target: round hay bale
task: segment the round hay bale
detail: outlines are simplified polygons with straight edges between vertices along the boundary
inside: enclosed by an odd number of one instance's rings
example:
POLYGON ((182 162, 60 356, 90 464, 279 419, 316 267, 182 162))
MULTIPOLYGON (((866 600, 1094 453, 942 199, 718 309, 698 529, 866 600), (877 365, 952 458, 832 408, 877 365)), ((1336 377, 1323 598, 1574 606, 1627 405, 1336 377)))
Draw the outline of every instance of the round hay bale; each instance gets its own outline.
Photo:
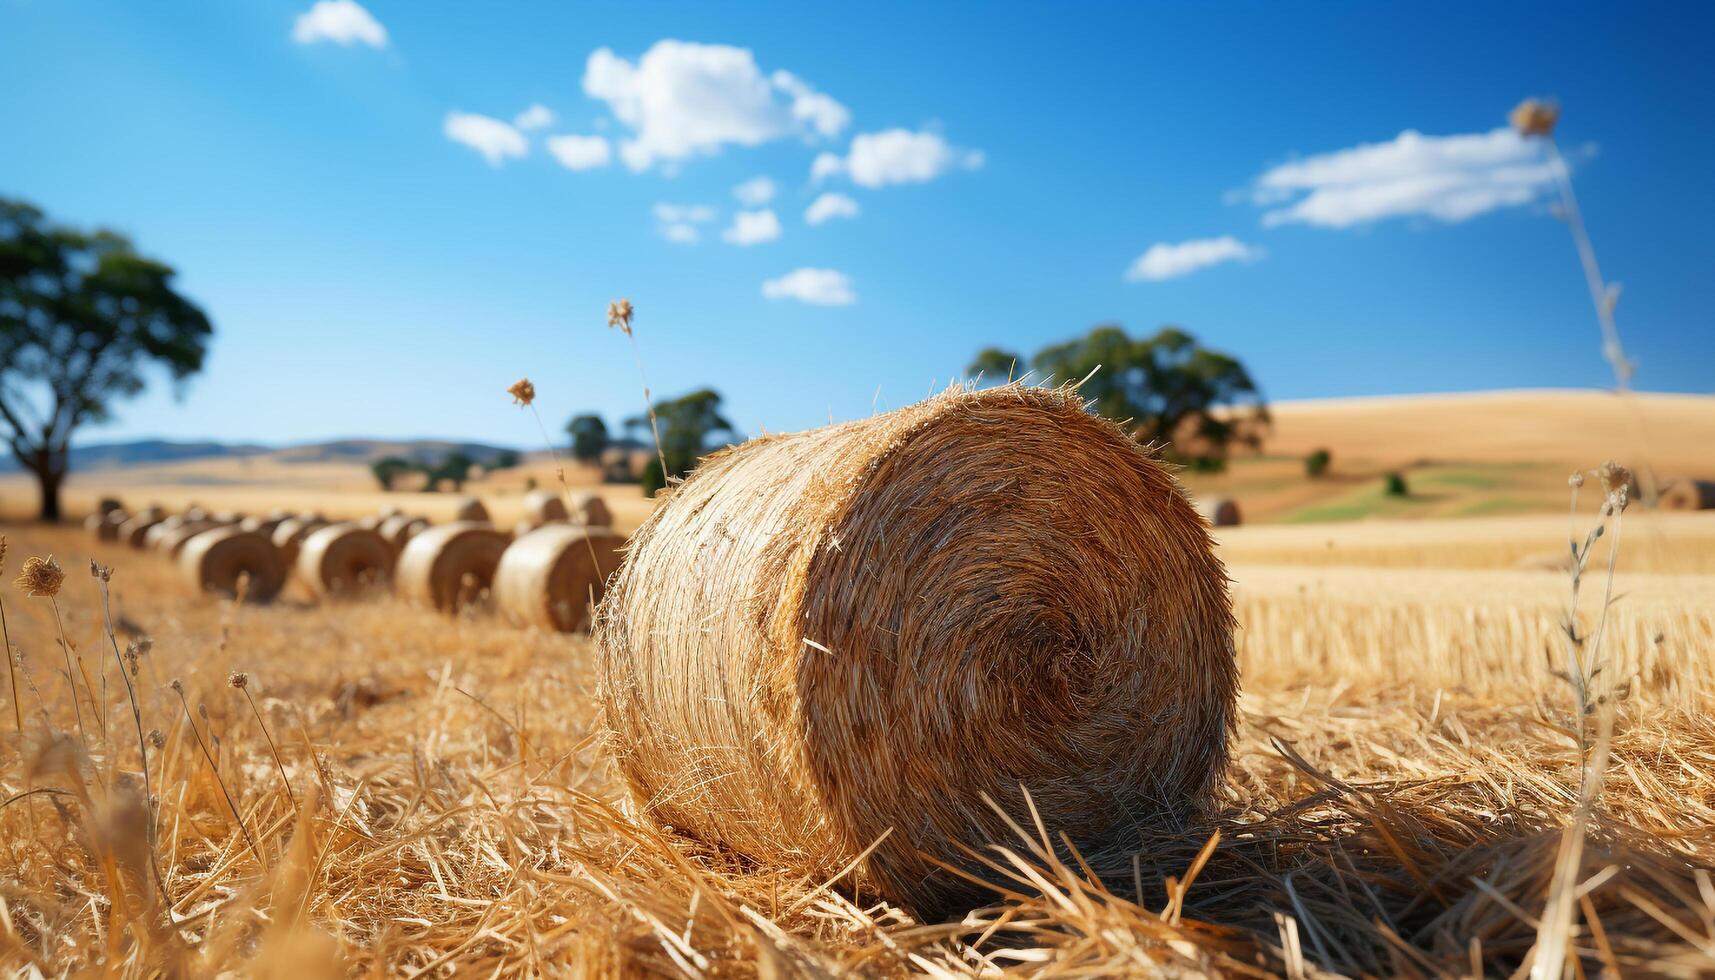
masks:
POLYGON ((119 540, 119 533, 126 516, 122 511, 92 513, 85 519, 84 526, 98 542, 114 542, 119 540))
POLYGON ((393 552, 379 534, 350 523, 339 523, 319 527, 303 539, 296 558, 296 570, 317 596, 323 598, 352 598, 371 587, 386 584, 394 563, 393 552))
POLYGON ((569 519, 570 513, 563 498, 557 493, 543 489, 528 492, 524 499, 524 511, 526 520, 538 526, 558 521, 565 521, 569 519))
POLYGON ((243 519, 237 526, 241 529, 253 533, 257 533, 271 539, 274 531, 288 518, 271 513, 265 516, 250 516, 243 519))
POLYGON ((197 522, 209 520, 211 513, 199 505, 191 504, 185 510, 181 512, 180 516, 186 521, 191 522, 197 522))
POLYGON ((1242 522, 1242 515, 1238 504, 1235 500, 1225 497, 1209 497, 1196 500, 1196 512, 1213 527, 1239 526, 1242 522))
POLYGON ((1702 510, 1715 509, 1715 481, 1682 478, 1674 481, 1661 492, 1658 499, 1660 508, 1672 510, 1702 510))
POLYGON ((245 579, 243 596, 246 602, 267 603, 278 595, 286 580, 287 566, 269 539, 260 533, 245 531, 235 525, 211 529, 191 538, 185 545, 178 559, 181 569, 199 590, 231 598, 238 597, 241 578, 245 579))
POLYGON ((394 517, 399 516, 404 512, 396 505, 391 504, 385 504, 377 510, 379 515, 383 520, 394 517))
POLYGON ((444 611, 455 612, 489 588, 502 554, 510 542, 508 536, 485 523, 466 521, 429 528, 414 536, 400 553, 395 576, 398 593, 410 600, 444 611))
POLYGON ((605 582, 620 565, 625 539, 606 528, 590 528, 551 523, 518 538, 506 549, 495 572, 492 591, 499 609, 515 623, 568 633, 588 628, 591 610, 603 595, 605 582))
POLYGON ((182 515, 168 515, 162 520, 156 523, 145 532, 144 539, 144 547, 153 550, 158 550, 160 542, 163 536, 175 530, 187 522, 182 515))
POLYGON ((401 514, 390 517, 382 523, 377 530, 396 555, 401 552, 410 539, 430 525, 423 518, 401 514))
POLYGON ((357 526, 366 530, 377 531, 381 525, 388 518, 380 514, 372 514, 359 518, 354 522, 357 526))
POLYGON ((1029 826, 1021 783, 1047 826, 1066 832, 1098 872, 1128 873, 1138 827, 1208 805, 1225 767, 1237 685, 1230 596, 1207 529, 1167 467, 1113 425, 1084 411, 1075 393, 1010 386, 977 392, 954 391, 893 413, 801 433, 759 438, 706 458, 638 530, 596 616, 604 719, 638 811, 661 823, 815 879, 830 878, 878 840, 857 874, 889 899, 939 913, 980 892, 923 857, 984 874, 958 846, 1017 840, 983 797, 1029 826))
POLYGON ((223 511, 210 514, 209 521, 222 526, 239 526, 246 517, 243 513, 235 511, 223 511))
POLYGON ((223 526, 207 520, 200 521, 185 521, 160 535, 156 542, 156 549, 171 560, 177 560, 189 542, 201 534, 223 526))
POLYGON ((575 524, 590 527, 612 527, 612 514, 602 497, 592 492, 584 492, 576 495, 573 499, 571 520, 575 524))
POLYGON ((310 533, 328 524, 318 514, 285 519, 277 525, 271 535, 270 540, 279 551, 288 568, 295 567, 298 556, 303 541, 310 533))
POLYGON ((513 541, 517 541, 543 525, 537 523, 529 519, 525 519, 517 522, 512 528, 511 535, 513 541))
POLYGON ((116 497, 103 497, 98 501, 96 512, 103 515, 107 515, 116 512, 123 511, 124 507, 123 503, 116 497))
POLYGON ((491 522, 490 514, 480 500, 475 497, 466 497, 461 500, 455 512, 455 521, 462 522, 491 522))
POLYGON ((165 512, 159 508, 151 507, 128 518, 119 528, 118 540, 131 547, 140 549, 147 546, 145 539, 148 532, 166 518, 165 512))

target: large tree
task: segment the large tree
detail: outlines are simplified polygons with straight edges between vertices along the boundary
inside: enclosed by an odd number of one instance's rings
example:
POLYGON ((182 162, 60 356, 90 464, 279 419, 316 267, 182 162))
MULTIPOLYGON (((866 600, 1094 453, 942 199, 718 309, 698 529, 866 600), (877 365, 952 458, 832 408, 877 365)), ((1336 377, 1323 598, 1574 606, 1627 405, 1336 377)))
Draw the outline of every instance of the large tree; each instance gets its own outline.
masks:
MULTIPOLYGON (((1270 421, 1265 398, 1240 361, 1229 354, 1203 347, 1194 336, 1176 327, 1165 327, 1150 337, 1132 338, 1119 326, 1103 325, 1084 336, 1044 348, 1031 359, 1030 365, 1039 377, 1060 382, 1082 382, 1079 389, 1095 413, 1123 424, 1138 441, 1159 446, 1166 457, 1203 470, 1221 468, 1234 445, 1257 447, 1270 421)), ((1015 356, 990 347, 980 353, 967 370, 993 381, 1001 363, 1015 356)))
POLYGON ((605 423, 599 415, 591 414, 582 414, 571 418, 566 428, 571 438, 571 455, 581 462, 594 463, 599 461, 609 442, 609 434, 605 423))
POLYGON ((0 430, 20 463, 37 477, 41 492, 40 518, 48 522, 60 519, 60 491, 69 469, 69 441, 78 426, 108 419, 112 402, 142 393, 150 366, 162 368, 176 384, 202 369, 213 327, 204 312, 174 288, 175 271, 164 263, 139 254, 125 237, 106 230, 87 232, 50 225, 40 210, 24 202, 0 197, 0 430))
MULTIPOLYGON (((660 452, 664 459, 667 477, 682 478, 694 468, 701 457, 711 450, 711 439, 718 435, 732 436, 737 434, 734 426, 720 412, 722 398, 716 391, 704 388, 669 401, 658 402, 654 407, 656 424, 659 428, 660 452)), ((627 420, 627 429, 649 426, 649 418, 640 416, 627 420)))

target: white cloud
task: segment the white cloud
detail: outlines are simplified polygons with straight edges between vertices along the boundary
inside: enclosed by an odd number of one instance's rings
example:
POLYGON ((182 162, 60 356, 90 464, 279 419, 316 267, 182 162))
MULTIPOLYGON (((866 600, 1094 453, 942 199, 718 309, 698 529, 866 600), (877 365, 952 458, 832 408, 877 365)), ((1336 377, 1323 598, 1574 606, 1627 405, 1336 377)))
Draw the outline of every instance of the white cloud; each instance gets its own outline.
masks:
POLYGON ((804 218, 808 224, 817 225, 836 218, 856 218, 861 211, 857 202, 847 195, 835 192, 825 192, 818 196, 805 211, 804 218))
POLYGON ((714 220, 718 214, 714 208, 706 205, 697 205, 675 204, 662 202, 654 204, 653 215, 662 223, 706 223, 714 220))
POLYGON ((776 196, 777 186, 773 180, 765 176, 758 176, 733 187, 733 195, 746 207, 757 207, 767 203, 776 196))
POLYGON ((765 280, 761 288, 762 295, 769 299, 794 299, 811 305, 849 305, 858 301, 849 276, 835 270, 804 267, 797 269, 781 277, 765 280))
POLYGON ((385 48, 388 43, 388 34, 384 26, 363 7, 352 0, 318 0, 309 10, 298 16, 294 24, 293 38, 296 43, 309 44, 321 41, 331 41, 346 46, 359 42, 375 48, 385 48))
POLYGON ((1127 270, 1125 276, 1127 281, 1161 281, 1181 277, 1204 268, 1231 261, 1254 261, 1263 255, 1263 249, 1247 245, 1230 236, 1222 236, 1176 243, 1156 243, 1136 259, 1127 270))
POLYGON ((853 138, 848 155, 843 158, 831 153, 821 153, 812 164, 812 180, 817 181, 842 173, 861 186, 875 188, 889 185, 927 182, 955 169, 976 169, 984 164, 984 155, 979 151, 956 149, 937 133, 926 131, 913 132, 905 129, 892 129, 880 132, 859 134, 853 138))
POLYGON ((557 135, 547 138, 546 145, 548 150, 563 167, 576 171, 606 167, 611 161, 612 154, 609 141, 601 136, 557 135))
POLYGON ((1426 216, 1448 223, 1457 223, 1499 208, 1529 204, 1552 186, 1557 173, 1537 147, 1508 127, 1498 127, 1486 133, 1428 136, 1407 129, 1394 139, 1315 155, 1271 168, 1253 182, 1251 197, 1258 206, 1273 207, 1262 216, 1265 227, 1295 222, 1330 228, 1344 228, 1393 217, 1426 216))
POLYGON ((772 208, 758 211, 739 211, 734 214, 733 223, 722 232, 722 239, 732 244, 745 246, 763 243, 778 239, 782 233, 782 225, 772 208))
POLYGON ((443 129, 447 138, 470 147, 480 153, 490 165, 498 167, 508 158, 523 158, 528 150, 528 143, 524 135, 507 122, 487 116, 453 111, 446 116, 443 129))
POLYGON ((694 156, 716 154, 727 144, 755 146, 796 133, 832 135, 844 126, 845 109, 789 74, 764 77, 749 49, 661 39, 633 63, 602 47, 589 56, 582 84, 587 95, 606 102, 615 117, 632 131, 634 137, 620 143, 619 154, 629 168, 639 172, 659 163, 674 163, 694 156))
POLYGON ((529 131, 548 127, 556 121, 556 116, 549 108, 539 103, 535 103, 516 116, 513 121, 514 127, 522 131, 529 131))
POLYGON ((663 226, 661 233, 664 238, 671 242, 682 244, 693 244, 697 242, 700 236, 696 227, 690 224, 682 223, 674 223, 663 226))

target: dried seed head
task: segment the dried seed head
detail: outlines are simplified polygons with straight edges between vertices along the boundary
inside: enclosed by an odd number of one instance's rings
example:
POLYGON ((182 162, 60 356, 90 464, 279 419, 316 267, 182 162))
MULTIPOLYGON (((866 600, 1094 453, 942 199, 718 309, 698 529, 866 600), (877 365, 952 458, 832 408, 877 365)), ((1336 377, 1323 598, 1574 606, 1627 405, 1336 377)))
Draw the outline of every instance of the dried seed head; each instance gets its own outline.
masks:
POLYGON ((91 559, 90 562, 90 570, 92 577, 96 578, 103 582, 110 582, 113 570, 110 566, 104 566, 91 559))
POLYGON ((1605 492, 1612 496, 1618 491, 1622 493, 1628 488, 1631 481, 1631 473, 1627 468, 1613 460, 1609 460, 1599 467, 1596 472, 1605 492))
POLYGON ((3 570, 5 559, 9 546, 7 539, 4 535, 0 535, 0 570, 3 570))
POLYGON ((1581 488, 1586 480, 1583 471, 1579 471, 1571 474, 1568 479, 1568 486, 1574 489, 1581 488))
POLYGON ((174 692, 179 694, 182 696, 184 692, 184 687, 180 679, 175 678, 170 681, 170 687, 174 692))
POLYGON ((1508 118, 1513 127, 1522 137, 1551 137, 1557 122, 1560 108, 1553 103, 1531 98, 1525 100, 1512 110, 1508 118))
POLYGON ((535 388, 532 382, 527 378, 521 378, 507 389, 507 392, 513 396, 517 405, 524 406, 532 405, 535 395, 535 388))
POLYGON ((200 718, 206 722, 209 720, 209 714, 205 702, 199 702, 197 708, 197 712, 200 718))
POLYGON ((629 300, 623 298, 609 304, 608 311, 608 327, 617 328, 629 336, 631 332, 631 322, 633 315, 633 307, 629 300))
POLYGON ((228 681, 231 687, 242 690, 247 688, 249 681, 248 674, 243 671, 234 670, 229 675, 228 681))
POLYGON ((53 598, 58 594, 65 577, 64 570, 51 555, 45 558, 32 556, 26 559, 15 585, 28 596, 53 598))
POLYGON ((151 729, 148 735, 149 744, 158 750, 164 748, 165 742, 165 735, 158 729, 151 729))

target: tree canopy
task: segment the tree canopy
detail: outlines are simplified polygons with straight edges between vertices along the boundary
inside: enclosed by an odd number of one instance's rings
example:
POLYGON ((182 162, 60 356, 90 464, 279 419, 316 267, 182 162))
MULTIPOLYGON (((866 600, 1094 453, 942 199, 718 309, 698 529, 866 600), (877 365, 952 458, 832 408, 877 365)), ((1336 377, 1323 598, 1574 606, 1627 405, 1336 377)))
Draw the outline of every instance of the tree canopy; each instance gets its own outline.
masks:
POLYGON ((149 366, 160 368, 177 384, 202 370, 213 328, 205 312, 176 290, 174 268, 138 253, 127 238, 107 230, 88 232, 50 225, 40 209, 21 201, 0 197, 0 429, 20 463, 36 475, 42 491, 41 515, 44 520, 59 519, 59 491, 69 467, 69 440, 77 427, 109 418, 113 402, 143 392, 149 366))
POLYGON ((599 415, 591 414, 582 414, 572 418, 567 425, 566 430, 571 437, 571 454, 573 458, 586 463, 598 462, 609 443, 609 434, 605 423, 599 415))
MULTIPOLYGON (((711 450, 710 440, 717 435, 736 436, 737 430, 720 412, 722 398, 718 392, 705 387, 675 399, 655 403, 654 411, 660 431, 659 444, 668 477, 681 478, 691 471, 701 457, 711 450)), ((647 428, 649 421, 645 415, 627 419, 627 428, 647 428)))

